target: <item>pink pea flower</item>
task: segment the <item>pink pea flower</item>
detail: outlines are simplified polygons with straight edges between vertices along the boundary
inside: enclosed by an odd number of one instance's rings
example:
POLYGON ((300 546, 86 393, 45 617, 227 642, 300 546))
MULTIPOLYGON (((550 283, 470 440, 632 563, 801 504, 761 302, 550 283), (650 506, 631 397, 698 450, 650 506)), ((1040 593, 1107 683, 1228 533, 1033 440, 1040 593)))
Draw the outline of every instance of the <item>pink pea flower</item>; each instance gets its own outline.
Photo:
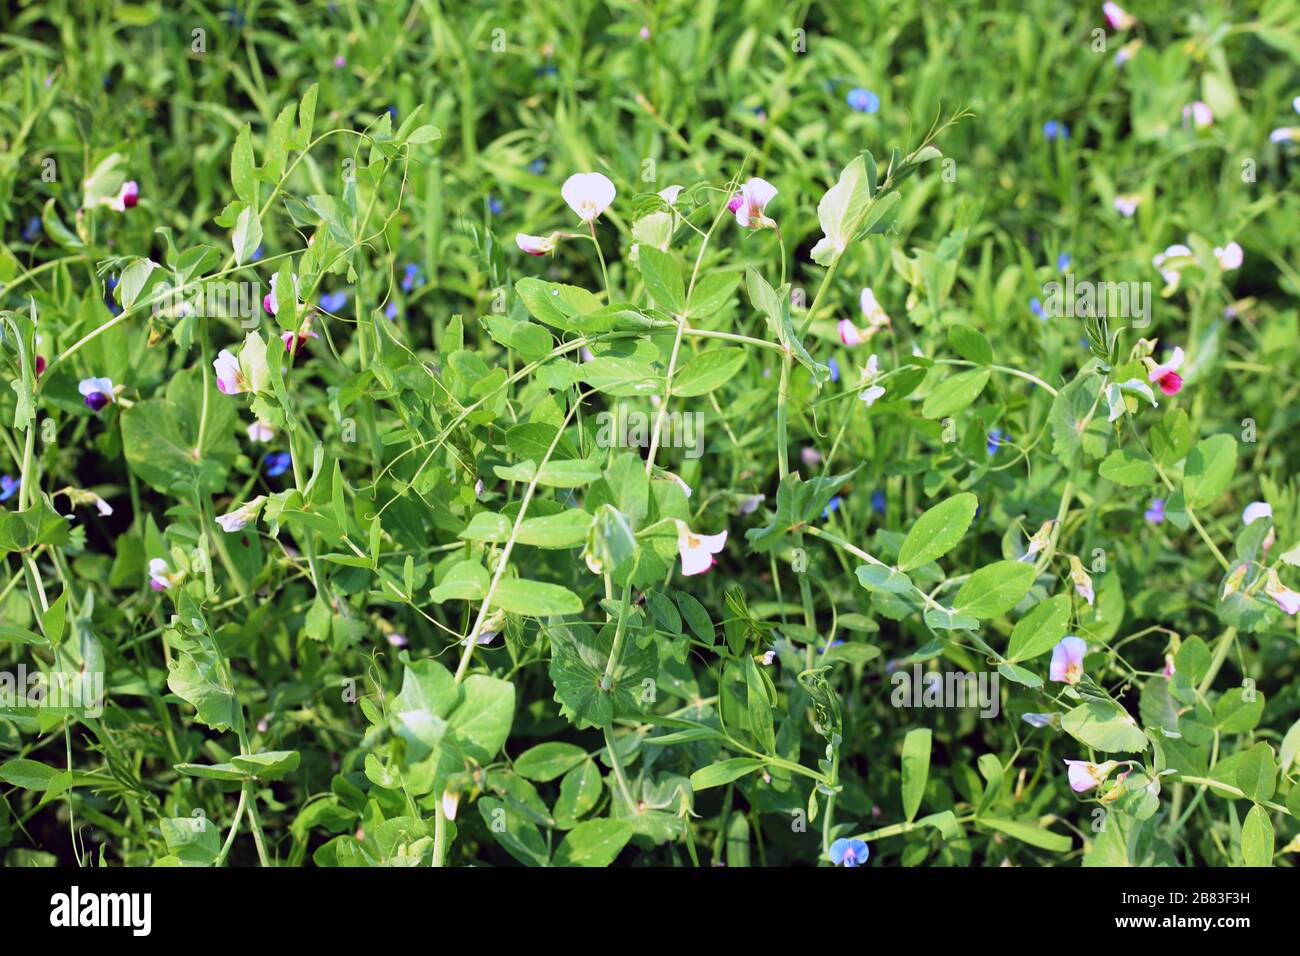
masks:
POLYGON ((1184 106, 1182 113, 1184 123, 1190 122, 1197 129, 1204 129, 1213 124, 1213 114, 1211 108, 1201 100, 1184 106))
POLYGON ((570 176, 562 186, 561 194, 566 203, 583 222, 590 223, 600 216, 612 203, 616 195, 615 185, 601 173, 578 173, 570 176))
POLYGON ((243 372, 238 358, 228 350, 222 349, 213 364, 219 390, 224 394, 231 395, 249 391, 249 383, 243 372))
POLYGON ((1066 759, 1069 781, 1072 790, 1076 792, 1085 792, 1100 785, 1114 769, 1119 764, 1113 760, 1098 764, 1082 760, 1072 760, 1066 759))
POLYGON ((548 236, 544 237, 521 233, 517 233, 515 239, 519 248, 528 255, 541 256, 555 252, 558 234, 553 232, 548 236))
POLYGON ((1071 579, 1077 593, 1091 606, 1095 600, 1095 595, 1092 580, 1077 557, 1072 554, 1069 559, 1071 579))
POLYGON ((157 592, 161 592, 175 586, 180 576, 171 572, 166 561, 160 558, 155 558, 150 560, 148 567, 150 580, 150 587, 157 592))
POLYGON ((138 204, 139 192, 138 183, 134 181, 127 181, 122 185, 117 196, 111 200, 110 205, 115 211, 124 212, 128 209, 133 208, 138 204))
POLYGON ((265 501, 265 496, 260 495, 255 498, 224 515, 216 517, 216 521, 226 533, 234 533, 241 530, 250 523, 255 521, 265 501))
POLYGON ((1151 359, 1146 360, 1148 367, 1148 380, 1153 383, 1158 383, 1162 392, 1167 395, 1177 394, 1183 386, 1183 379, 1177 371, 1183 363, 1185 356, 1182 347, 1175 347, 1171 356, 1167 362, 1158 365, 1151 359))
POLYGON ((1242 264, 1244 257, 1242 248, 1237 242, 1231 241, 1226 246, 1214 248, 1213 253, 1223 271, 1237 270, 1242 264))
POLYGON ((804 446, 800 452, 801 460, 805 466, 812 468, 821 463, 823 459, 821 454, 813 446, 804 446))
POLYGON ((1293 616, 1300 612, 1300 594, 1283 585, 1275 569, 1270 568, 1268 572, 1264 590, 1267 595, 1275 601, 1284 613, 1293 616))
POLYGON ((407 638, 402 634, 397 632, 391 632, 386 635, 386 642, 396 648, 403 648, 408 646, 409 642, 407 638))
POLYGON ((311 330, 311 315, 309 314, 304 320, 298 332, 285 331, 281 336, 286 352, 292 356, 296 356, 306 345, 312 339, 319 339, 319 334, 311 330))
POLYGON ((1114 202, 1114 208, 1123 216, 1130 219, 1135 213, 1141 201, 1141 196, 1138 194, 1123 194, 1115 197, 1114 202))
MULTIPOLYGON (((271 276, 270 284, 270 290, 264 298, 263 303, 264 311, 273 316, 278 313, 279 305, 277 290, 278 273, 271 276)), ((295 295, 299 294, 300 286, 300 282, 298 276, 294 273, 293 280, 295 295)))
POLYGON ((1161 675, 1168 679, 1172 679, 1176 672, 1174 656, 1171 654, 1165 654, 1165 666, 1161 675))
POLYGON ((729 201, 728 208, 735 216, 737 223, 743 228, 775 228, 776 224, 774 220, 767 217, 765 211, 768 204, 777 194, 777 189, 765 180, 755 177, 745 182, 738 193, 729 201))
POLYGON ((1053 649, 1049 672, 1050 681, 1077 684, 1084 674, 1084 660, 1087 650, 1087 643, 1077 636, 1069 636, 1061 640, 1053 649))
POLYGON ((712 535, 698 535, 692 532, 685 522, 678 520, 676 524, 678 533, 678 548, 682 566, 682 575, 689 576, 705 573, 717 562, 713 555, 722 551, 727 539, 727 531, 712 535))
POLYGON ((275 435, 275 430, 273 426, 268 423, 260 421, 255 421, 247 427, 247 435, 250 441, 256 443, 265 443, 271 441, 275 435))
POLYGON ((80 381, 78 387, 79 391, 84 397, 85 403, 92 411, 97 413, 108 404, 114 402, 115 390, 112 381, 106 377, 91 377, 80 381))
POLYGON ((1126 11, 1117 4, 1108 0, 1102 7, 1105 18, 1109 26, 1115 30, 1126 30, 1131 28, 1138 22, 1136 17, 1126 11))
POLYGON ((1179 243, 1167 247, 1165 251, 1153 257, 1153 264, 1160 272, 1167 284, 1167 291, 1176 290, 1181 278, 1181 269, 1165 264, 1170 260, 1184 259, 1192 257, 1192 252, 1187 245, 1179 243))

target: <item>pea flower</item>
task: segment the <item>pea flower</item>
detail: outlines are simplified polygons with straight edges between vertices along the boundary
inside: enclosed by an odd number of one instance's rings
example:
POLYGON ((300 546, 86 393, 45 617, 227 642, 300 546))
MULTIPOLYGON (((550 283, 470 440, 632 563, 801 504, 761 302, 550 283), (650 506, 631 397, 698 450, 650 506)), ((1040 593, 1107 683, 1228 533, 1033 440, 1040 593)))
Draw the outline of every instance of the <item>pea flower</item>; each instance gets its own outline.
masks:
POLYGON ((1177 371, 1183 363, 1185 356, 1182 347, 1176 347, 1167 362, 1158 365, 1151 358, 1145 359, 1148 369, 1148 381, 1159 384, 1161 391, 1167 395, 1177 394, 1183 386, 1183 379, 1177 371))
POLYGON ((659 191, 657 195, 670 206, 674 206, 684 187, 680 185, 671 185, 659 191))
POLYGON ((765 210, 768 204, 778 193, 777 189, 765 180, 755 177, 748 180, 741 186, 741 190, 728 202, 728 208, 735 216, 737 223, 743 228, 775 228, 776 224, 774 220, 766 216, 765 210))
POLYGON ((765 495, 761 494, 752 494, 741 497, 738 507, 739 513, 743 515, 752 514, 762 504, 765 499, 765 495))
POLYGON ((1069 636, 1062 639, 1053 649, 1048 678, 1053 681, 1074 684, 1078 683, 1084 673, 1084 660, 1087 650, 1087 643, 1077 636, 1069 636))
POLYGON ((1138 22, 1136 17, 1126 11, 1117 4, 1108 0, 1103 6, 1103 13, 1108 24, 1114 30, 1126 30, 1131 28, 1138 22))
POLYGON ((1143 42, 1140 38, 1136 38, 1123 45, 1115 54, 1113 58, 1113 62, 1116 67, 1120 67, 1133 57, 1142 46, 1143 42))
POLYGON ((1141 195, 1134 193, 1117 195, 1113 202, 1114 208, 1123 216, 1130 219, 1135 213, 1141 201, 1141 195))
POLYGON ((869 857, 869 847, 865 842, 859 839, 840 838, 834 841, 829 848, 828 855, 834 866, 857 867, 866 862, 869 857))
POLYGON ((125 181, 121 187, 117 195, 109 201, 111 208, 120 212, 124 212, 128 209, 133 208, 138 204, 139 192, 138 183, 134 181, 125 181))
POLYGON ((1198 130, 1208 128, 1213 122, 1213 114, 1211 108, 1201 100, 1184 106, 1182 113, 1184 123, 1190 122, 1198 130))
POLYGON ((1233 241, 1224 246, 1214 248, 1213 253, 1222 271, 1229 271, 1237 269, 1241 266, 1244 258, 1241 246, 1237 242, 1233 241))
POLYGON ((856 111, 867 113, 875 113, 879 110, 880 104, 879 97, 874 92, 861 88, 853 88, 847 95, 846 100, 849 106, 856 111))
POLYGON ((1271 507, 1267 502, 1259 501, 1253 501, 1244 510, 1242 516, 1242 520, 1244 524, 1248 525, 1261 518, 1272 518, 1272 511, 1271 507))
POLYGON ((800 453, 801 460, 805 466, 812 468, 821 463, 823 458, 820 452, 811 445, 802 447, 800 453))
POLYGON ((310 339, 319 339, 319 334, 311 330, 311 314, 304 318, 298 332, 285 331, 281 336, 286 352, 292 356, 296 356, 310 339))
POLYGON ((1153 524, 1159 525, 1163 523, 1165 519, 1165 500, 1162 498, 1155 498, 1144 514, 1145 519, 1153 524))
POLYGON ((1048 545, 1055 521, 1048 519, 1030 539, 1025 554, 1018 560, 1022 562, 1031 562, 1036 555, 1048 545))
POLYGON ((1072 760, 1066 759, 1069 781, 1072 790, 1076 792, 1085 792, 1103 783, 1107 777, 1118 765, 1117 761, 1112 760, 1097 764, 1082 760, 1072 760))
POLYGON ((1293 616, 1300 612, 1300 594, 1283 585, 1275 569, 1270 568, 1267 573, 1267 577, 1264 592, 1275 601, 1284 613, 1293 616))
POLYGON ((1181 269, 1165 264, 1171 260, 1176 260, 1190 258, 1193 254, 1187 245, 1179 243, 1167 247, 1165 251, 1153 257, 1153 264, 1160 272, 1167 284, 1167 293, 1176 290, 1181 278, 1181 269))
POLYGON ((1046 713, 1026 713, 1021 716, 1025 722, 1036 728, 1042 728, 1055 725, 1059 720, 1058 715, 1046 713))
POLYGON ((401 633, 394 631, 387 634, 385 639, 389 645, 398 648, 403 648, 409 645, 408 639, 401 633))
POLYGON ((92 377, 81 380, 78 387, 79 391, 84 397, 86 405, 93 411, 97 413, 108 404, 114 401, 115 391, 112 381, 106 377, 92 377))
POLYGON ((1273 130, 1270 134, 1270 142, 1277 144, 1293 141, 1300 139, 1300 127, 1281 127, 1273 130))
POLYGON ((166 561, 160 558, 155 558, 150 560, 148 567, 150 587, 156 592, 161 592, 170 588, 177 584, 182 576, 180 573, 172 573, 166 561))
MULTIPOLYGON (((279 309, 279 302, 277 288, 278 273, 271 276, 270 283, 270 291, 264 296, 263 303, 264 311, 273 316, 277 314, 279 309)), ((292 277, 294 287, 295 295, 299 294, 300 286, 300 282, 298 277, 295 273, 292 277)))
POLYGON ((1161 675, 1168 679, 1172 679, 1176 673, 1175 659, 1172 654, 1167 653, 1165 656, 1165 665, 1161 675))
MULTIPOLYGON (((886 390, 883 386, 876 384, 871 384, 859 396, 860 400, 866 403, 869 408, 881 397, 885 394, 886 390)), ((876 354, 872 354, 861 371, 864 384, 868 383, 875 379, 879 372, 878 358, 876 354)))
POLYGON ((19 490, 21 483, 21 479, 16 479, 6 473, 0 477, 0 502, 7 501, 19 490))
POLYGON ((591 223, 611 205, 616 195, 615 185, 602 173, 593 173, 572 174, 562 186, 561 193, 564 200, 574 212, 583 222, 591 223))
POLYGON ((692 532, 685 522, 678 520, 676 524, 678 535, 678 549, 682 564, 682 572, 685 577, 707 572, 716 562, 714 555, 722 551, 727 538, 727 531, 712 535, 698 535, 692 532))
POLYGON ((215 519, 226 533, 234 533, 240 531, 249 523, 255 521, 265 501, 265 496, 259 495, 250 501, 215 519))
POLYGON ((548 236, 544 237, 520 233, 516 234, 515 240, 519 248, 528 255, 540 256, 555 252, 559 232, 553 232, 548 236))
POLYGON ((1226 577, 1222 590, 1220 600, 1225 601, 1240 590, 1240 589, 1249 566, 1245 563, 1242 563, 1226 577))
POLYGON ((1071 578, 1076 590, 1086 601, 1090 606, 1094 603, 1095 595, 1091 579, 1076 555, 1070 555, 1071 578))
POLYGON ((260 421, 255 421, 247 427, 247 435, 250 441, 257 443, 265 443, 271 441, 275 435, 275 429, 271 424, 260 421))
POLYGON ((249 383, 244 375, 238 358, 227 349, 222 349, 213 364, 219 390, 224 394, 231 395, 251 390, 249 383))

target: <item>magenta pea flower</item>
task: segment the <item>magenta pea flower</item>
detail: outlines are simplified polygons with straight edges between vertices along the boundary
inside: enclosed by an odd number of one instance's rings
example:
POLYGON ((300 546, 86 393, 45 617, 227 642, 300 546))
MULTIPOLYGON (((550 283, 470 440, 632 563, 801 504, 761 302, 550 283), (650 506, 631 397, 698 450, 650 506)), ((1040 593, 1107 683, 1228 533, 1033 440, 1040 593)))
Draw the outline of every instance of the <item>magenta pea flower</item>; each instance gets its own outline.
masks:
POLYGON ((735 216, 737 223, 743 228, 775 228, 776 224, 774 220, 766 216, 766 206, 778 193, 777 189, 768 182, 760 178, 754 177, 745 182, 738 193, 728 202, 728 208, 735 216))
POLYGON ((1099 786, 1118 765, 1116 761, 1112 760, 1099 764, 1095 764, 1089 761, 1065 759, 1071 790, 1078 792, 1084 792, 1099 786))
POLYGON ((175 586, 183 576, 179 573, 172 573, 165 559, 155 558, 150 560, 148 568, 151 588, 158 593, 175 586))
POLYGON ((1069 636, 1060 641, 1053 649, 1049 672, 1050 681, 1072 684, 1078 683, 1084 674, 1084 660, 1087 650, 1087 644, 1082 638, 1069 636))
POLYGON ((110 202, 111 208, 120 212, 124 212, 128 209, 136 207, 139 197, 139 189, 137 181, 128 181, 123 183, 118 193, 110 202))
POLYGON ((319 339, 319 334, 311 330, 311 316, 309 313, 301 324, 299 331, 295 332, 287 331, 281 334, 281 339, 287 353, 292 356, 296 356, 311 339, 319 339))
POLYGON ((108 404, 115 400, 115 390, 111 379, 104 377, 90 377, 80 381, 78 387, 79 391, 84 397, 86 405, 93 411, 97 413, 108 404))
MULTIPOLYGON (((277 288, 278 273, 273 275, 270 280, 270 290, 264 298, 263 303, 264 311, 273 316, 277 314, 279 309, 279 302, 277 288)), ((300 282, 298 277, 295 273, 292 277, 294 287, 295 295, 299 294, 300 286, 300 282)))
POLYGON ((727 538, 727 530, 714 535, 699 535, 692 532, 685 522, 678 520, 676 524, 678 535, 678 549, 682 565, 682 572, 685 577, 705 573, 717 562, 713 555, 723 551, 727 538))
POLYGON ((855 868, 866 862, 869 857, 869 847, 862 839, 856 839, 841 838, 834 841, 829 848, 828 855, 833 865, 855 868))
POLYGON ((1152 383, 1157 383, 1164 394, 1169 395, 1177 394, 1183 386, 1183 377, 1176 371, 1182 366, 1185 356, 1182 347, 1175 347, 1168 361, 1158 364, 1148 358, 1146 362, 1148 369, 1148 380, 1152 383))
POLYGON ((616 195, 615 185, 604 174, 592 172, 571 175, 562 186, 561 194, 566 203, 583 222, 592 223, 611 205, 616 195))

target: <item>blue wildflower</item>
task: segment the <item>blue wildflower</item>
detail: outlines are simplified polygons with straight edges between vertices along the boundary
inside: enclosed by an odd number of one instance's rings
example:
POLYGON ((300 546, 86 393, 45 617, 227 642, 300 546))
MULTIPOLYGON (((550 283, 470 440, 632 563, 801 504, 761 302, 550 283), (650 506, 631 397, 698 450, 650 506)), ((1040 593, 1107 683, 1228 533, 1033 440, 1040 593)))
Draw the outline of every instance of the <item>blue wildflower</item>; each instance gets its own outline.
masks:
POLYGON ((1058 139, 1068 140, 1070 136, 1069 126, 1063 122, 1055 120, 1049 120, 1043 124, 1042 130, 1044 137, 1049 141, 1058 139))
POLYGON ((832 863, 837 866, 856 867, 866 862, 869 857, 869 849, 866 843, 859 839, 840 838, 832 843, 828 854, 832 863))
POLYGON ((503 210, 503 204, 498 198, 493 196, 488 198, 489 210, 492 215, 499 215, 503 210))
POLYGON ((391 321, 395 320, 399 311, 396 302, 390 301, 385 309, 385 317, 391 321))
POLYGON ((546 169, 546 160, 539 158, 534 160, 530 163, 528 168, 531 173, 535 175, 542 175, 546 169))
POLYGON ((322 295, 320 301, 320 308, 324 311, 330 313, 339 313, 346 306, 348 299, 348 294, 345 292, 335 292, 322 295))
POLYGON ((999 445, 1009 443, 1009 438, 1000 428, 994 428, 989 431, 986 444, 987 452, 990 456, 995 454, 999 445))
POLYGON ((264 470, 269 477, 278 477, 283 474, 291 467, 292 461, 290 454, 286 452, 269 452, 264 459, 264 470))
POLYGON ((879 97, 873 92, 860 87, 850 90, 846 97, 846 101, 851 108, 857 111, 867 113, 875 113, 879 110, 880 104, 879 97))
POLYGON ((122 308, 114 298, 113 293, 119 282, 119 277, 115 274, 110 274, 105 281, 105 291, 104 302, 111 314, 115 316, 122 312, 122 308))
POLYGON ((1064 273, 1068 270, 1072 261, 1071 255, 1067 252, 1063 252, 1058 255, 1057 262, 1057 266, 1059 271, 1064 273))
POLYGON ((1047 314, 1039 298, 1034 297, 1031 299, 1030 306, 1031 312, 1040 319, 1047 319, 1047 314))
POLYGON ((1144 515, 1147 521, 1158 525, 1163 523, 1165 519, 1165 500, 1161 498, 1156 498, 1145 512, 1144 515))
POLYGON ((40 236, 42 232, 42 223, 40 218, 36 216, 31 216, 21 234, 23 240, 30 243, 35 242, 40 236))
POLYGON ((405 267, 401 286, 404 291, 409 292, 416 288, 423 286, 425 282, 421 267, 415 263, 408 263, 405 267))
POLYGON ((877 490, 872 493, 871 500, 871 505, 874 511, 881 514, 885 514, 887 503, 887 498, 884 490, 877 490))
POLYGON ((841 504, 841 498, 837 495, 831 498, 823 511, 823 518, 829 519, 830 515, 837 511, 841 504))
POLYGON ((840 377, 840 368, 835 358, 832 357, 828 359, 828 366, 830 370, 830 378, 832 382, 838 382, 840 377))
POLYGON ((263 245, 259 244, 250 256, 250 261, 255 262, 259 261, 264 257, 265 251, 263 245))
POLYGON ((16 479, 7 474, 0 475, 0 502, 9 500, 18 490, 21 483, 21 479, 16 479))

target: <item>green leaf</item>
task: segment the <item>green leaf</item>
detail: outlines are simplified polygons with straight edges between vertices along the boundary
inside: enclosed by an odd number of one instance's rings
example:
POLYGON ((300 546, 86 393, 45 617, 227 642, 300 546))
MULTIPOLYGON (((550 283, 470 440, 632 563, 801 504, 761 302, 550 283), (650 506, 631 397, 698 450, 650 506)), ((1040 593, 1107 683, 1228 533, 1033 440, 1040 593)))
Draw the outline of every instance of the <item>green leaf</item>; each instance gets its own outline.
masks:
POLYGON ((581 816, 595 808, 604 788, 599 769, 593 760, 586 760, 566 773, 561 780, 559 797, 554 806, 554 816, 558 826, 564 827, 572 826, 581 816))
POLYGON ((1108 700, 1090 700, 1073 708, 1062 719, 1062 728, 1086 746, 1105 752, 1139 752, 1145 750, 1148 744, 1147 738, 1131 716, 1120 705, 1108 700))
POLYGON ((986 337, 980 332, 970 326, 958 323, 948 326, 948 339, 953 348, 966 359, 979 365, 988 365, 992 363, 993 357, 992 349, 986 337))
POLYGON ((581 613, 585 604, 575 593, 560 585, 517 578, 502 578, 492 595, 491 607, 500 608, 512 613, 535 617, 581 613))
POLYGON ((553 865, 563 867, 607 867, 612 863, 633 835, 633 831, 626 821, 611 819, 598 819, 579 823, 565 837, 555 851, 553 865))
POLYGON ((552 647, 549 671, 557 702, 561 703, 561 713, 578 727, 608 727, 616 717, 629 717, 641 714, 640 700, 646 689, 646 682, 657 679, 659 667, 657 647, 652 641, 643 646, 631 635, 627 635, 606 687, 603 681, 613 642, 615 623, 609 622, 597 632, 581 621, 544 627, 552 647))
POLYGON ((991 374, 988 369, 974 369, 952 375, 944 379, 926 398, 922 407, 922 415, 927 418, 938 419, 954 415, 967 407, 977 399, 984 389, 991 374))
POLYGON ((209 866, 213 864, 220 852, 221 832, 216 825, 200 812, 197 816, 162 819, 159 824, 162 835, 171 854, 185 866, 209 866))
POLYGON ((495 472, 498 478, 509 481, 530 482, 536 477, 538 485, 544 487, 569 488, 582 487, 601 477, 601 467, 599 463, 583 459, 552 461, 546 462, 539 471, 534 461, 530 459, 513 466, 495 466, 495 472))
POLYGON ((1069 623, 1071 604, 1068 595, 1057 595, 1041 602, 1019 620, 1012 631, 1007 652, 1007 661, 1016 662, 1030 660, 1052 649, 1065 635, 1069 623))
POLYGON ((122 439, 127 462, 138 477, 160 492, 178 494, 191 499, 196 486, 201 493, 216 494, 226 490, 226 477, 239 450, 233 436, 237 422, 234 399, 220 394, 213 383, 213 376, 203 374, 203 369, 193 368, 173 378, 165 397, 142 401, 123 411, 121 418, 122 439))
POLYGON ((231 180, 236 196, 250 206, 255 206, 258 201, 258 189, 255 175, 254 158, 251 140, 251 127, 246 122, 237 135, 231 157, 231 180))
POLYGON ((866 564, 856 567, 855 573, 862 586, 872 592, 881 591, 894 594, 903 594, 912 592, 915 587, 907 575, 893 568, 883 565, 866 564))
POLYGON ((739 348, 718 348, 703 352, 695 356, 675 374, 672 385, 672 393, 679 397, 691 397, 707 394, 733 379, 745 362, 746 356, 744 350, 739 348))
POLYGON ((1248 867, 1271 867, 1274 848, 1274 829, 1268 811, 1257 805, 1251 808, 1242 826, 1241 839, 1242 857, 1248 867))
POLYGON ((297 769, 300 762, 300 753, 296 751, 274 751, 247 755, 238 755, 231 757, 230 763, 239 771, 263 780, 278 780, 297 769))
POLYGON ((43 763, 25 758, 13 758, 0 765, 0 781, 28 790, 43 791, 47 789, 53 779, 60 773, 60 769, 43 763))
POLYGON ((757 758, 738 757, 724 760, 696 770, 690 777, 692 787, 696 792, 727 784, 742 777, 763 766, 765 762, 757 758))
MULTIPOLYGON (((42 545, 61 545, 69 539, 69 521, 54 511, 41 500, 22 511, 0 510, 0 556, 14 552, 28 551, 42 545)), ((23 640, 20 636, 5 639, 23 640)))
POLYGON ((527 866, 543 867, 549 865, 549 854, 544 840, 538 827, 521 813, 497 798, 484 796, 477 801, 478 810, 488 830, 499 844, 514 858, 527 866))
POLYGON ((1236 467, 1238 451, 1236 441, 1231 435, 1219 434, 1203 440, 1197 444, 1188 457, 1183 480, 1184 495, 1189 509, 1199 509, 1208 506, 1225 490, 1230 482, 1236 467))
POLYGON ((937 559, 957 545, 972 521, 978 506, 978 500, 974 494, 962 492, 927 510, 915 523, 907 535, 900 549, 897 567, 905 573, 937 559))
POLYGON ((1066 853, 1072 848, 1072 841, 1069 836, 1021 822, 997 818, 981 816, 977 821, 980 825, 999 831, 1020 841, 1047 851, 1057 853, 1066 853))
POLYGON ((925 791, 931 759, 932 733, 929 728, 917 728, 908 732, 903 743, 901 763, 902 801, 906 820, 911 823, 918 811, 925 791))
POLYGON ((515 761, 513 767, 515 772, 531 780, 546 782, 565 774, 586 760, 588 755, 582 748, 570 743, 554 741, 537 745, 524 752, 515 761))
POLYGON ((751 528, 746 533, 746 540, 753 551, 769 551, 787 534, 818 520, 822 515, 830 500, 859 471, 856 467, 851 471, 831 476, 818 476, 806 482, 798 473, 787 474, 779 484, 776 497, 776 512, 769 524, 759 528, 751 528))
POLYGON ((1215 724, 1221 734, 1233 734, 1249 732, 1257 726, 1264 710, 1265 696, 1255 689, 1231 688, 1220 697, 1215 706, 1215 724))
POLYGON ((656 307, 675 316, 686 312, 686 295, 682 269, 675 257, 652 246, 640 245, 638 253, 639 267, 645 281, 646 288, 656 307))
POLYGON ((1033 563, 1006 560, 981 568, 974 572, 960 588, 954 602, 953 610, 983 619, 995 618, 1009 611, 1025 597, 1033 583, 1036 573, 1033 563))
POLYGON ((1128 449, 1118 449, 1113 451, 1104 459, 1099 468, 1099 476, 1125 487, 1146 487, 1155 481, 1156 475, 1155 467, 1151 460, 1141 453, 1128 449))
POLYGON ((1237 768, 1237 785, 1247 797, 1256 803, 1263 803, 1271 800, 1275 792, 1277 780, 1277 771, 1272 748, 1266 743, 1261 742, 1256 744, 1245 754, 1237 768))
POLYGON ((447 718, 457 749, 465 756, 481 765, 491 762, 507 740, 513 720, 515 704, 515 687, 509 681, 483 674, 474 674, 465 679, 461 690, 462 700, 450 713, 447 718))

